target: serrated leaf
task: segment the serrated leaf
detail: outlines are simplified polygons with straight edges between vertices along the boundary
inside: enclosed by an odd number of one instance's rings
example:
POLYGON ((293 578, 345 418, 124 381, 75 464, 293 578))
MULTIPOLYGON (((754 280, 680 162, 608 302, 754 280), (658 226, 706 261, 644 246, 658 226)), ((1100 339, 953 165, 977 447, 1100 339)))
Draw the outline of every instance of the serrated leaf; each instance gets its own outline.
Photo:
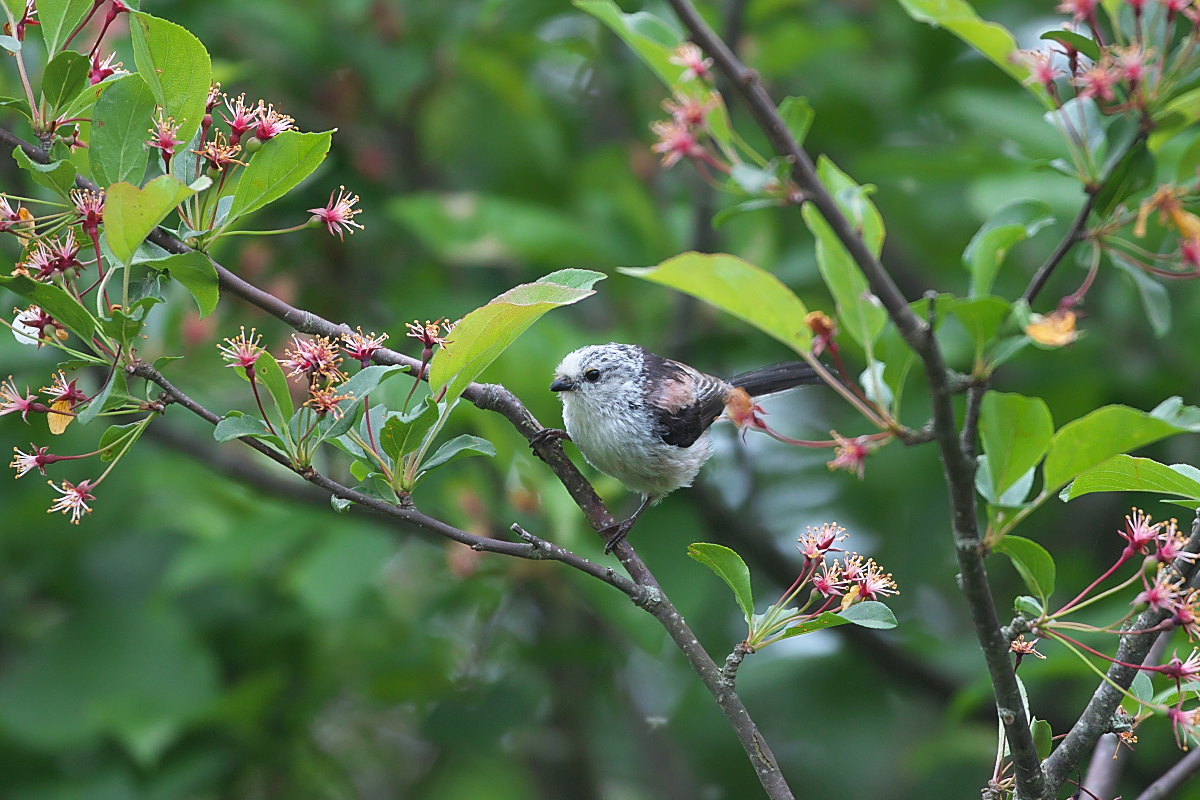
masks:
POLYGON ((130 30, 138 73, 144 78, 165 117, 173 117, 179 126, 178 137, 188 142, 200 125, 205 112, 205 106, 212 81, 212 69, 209 54, 199 39, 182 26, 140 11, 130 13, 130 30))
POLYGON ((495 298, 486 305, 467 314, 454 328, 448 347, 440 347, 432 358, 429 370, 429 381, 433 394, 442 402, 453 404, 472 381, 538 319, 552 309, 577 302, 595 293, 591 286, 606 277, 601 273, 588 270, 570 269, 551 273, 532 283, 519 285, 495 298))
POLYGON ((746 322, 800 353, 810 350, 812 333, 804 323, 807 309, 801 300, 773 274, 733 255, 688 252, 669 259, 654 267, 638 268, 620 268, 620 272, 674 288, 696 297, 746 322))
POLYGON ((496 453, 495 445, 485 439, 464 433, 444 443, 429 457, 421 465, 421 469, 426 472, 461 458, 472 456, 479 456, 494 457, 496 453))
POLYGON ((1053 591, 1056 577, 1056 568, 1053 558, 1046 549, 1036 542, 1019 536, 1008 535, 995 545, 994 551, 1007 555, 1031 592, 1039 598, 1044 607, 1053 591))
POLYGON ((1111 405, 1103 407, 1065 425, 1053 436, 1043 469, 1044 493, 1055 491, 1077 476, 1114 456, 1171 436, 1187 429, 1179 425, 1126 406, 1111 405))
POLYGON ((1065 502, 1086 494, 1098 492, 1125 491, 1137 491, 1150 492, 1196 500, 1200 498, 1200 481, 1182 471, 1186 465, 1168 466, 1147 458, 1137 458, 1122 453, 1081 474, 1060 493, 1060 498, 1065 502))
POLYGON ((229 221, 259 209, 289 192, 320 165, 328 153, 332 139, 332 132, 306 133, 290 130, 283 132, 263 144, 261 149, 253 155, 238 182, 228 214, 229 221))
POLYGON ((731 588, 748 623, 754 616, 754 605, 749 570, 742 558, 730 548, 717 544, 700 542, 689 545, 688 556, 705 565, 720 577, 731 588))
POLYGON ((43 95, 52 110, 56 111, 67 101, 72 99, 82 91, 86 84, 90 69, 90 63, 87 57, 74 51, 64 51, 54 56, 46 66, 43 73, 42 86, 43 95))
POLYGON ((92 0, 38 0, 37 8, 41 31, 48 53, 55 54, 82 21, 93 6, 92 0))
POLYGON ((1054 433, 1053 422, 1049 408, 1041 398, 989 391, 985 395, 981 404, 979 426, 980 435, 993 483, 991 497, 998 497, 1041 461, 1048 449, 1054 433))
POLYGON ((215 266, 207 255, 198 251, 189 251, 158 259, 148 260, 141 263, 145 266, 164 272, 184 286, 193 296, 199 308, 201 318, 208 316, 216 308, 219 298, 219 279, 215 266))
POLYGON ((1055 221, 1050 208, 1046 203, 1036 200, 1023 199, 1011 202, 997 210, 974 235, 963 253, 963 263, 971 275, 971 297, 989 295, 1000 267, 1011 248, 1016 244, 1034 236, 1044 227, 1055 221))
POLYGON ((94 177, 102 187, 122 181, 139 186, 145 175, 148 158, 146 142, 153 122, 156 102, 146 81, 139 74, 129 74, 116 79, 95 102, 91 137, 88 157, 94 177))
POLYGON ((118 182, 108 187, 104 212, 104 217, 107 241, 115 256, 123 263, 128 264, 145 238, 184 200, 211 184, 210 180, 205 176, 188 186, 172 175, 162 175, 147 183, 143 189, 126 182, 118 182))
POLYGON ((858 626, 873 629, 891 629, 896 627, 898 623, 891 609, 883 603, 875 601, 865 601, 851 605, 840 612, 840 616, 847 621, 858 626))

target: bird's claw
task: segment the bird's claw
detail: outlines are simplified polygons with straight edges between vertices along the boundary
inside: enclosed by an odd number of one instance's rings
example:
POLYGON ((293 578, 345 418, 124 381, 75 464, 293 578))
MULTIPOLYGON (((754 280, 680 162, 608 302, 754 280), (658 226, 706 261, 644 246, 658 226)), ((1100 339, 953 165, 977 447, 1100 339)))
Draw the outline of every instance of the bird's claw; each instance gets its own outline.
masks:
POLYGON ((621 542, 626 539, 636 520, 636 516, 630 518, 603 529, 600 532, 605 539, 605 544, 603 552, 607 555, 611 554, 614 548, 621 542))
POLYGON ((534 434, 529 439, 531 448, 536 451, 539 448, 554 441, 559 440, 565 441, 570 440, 570 436, 565 430, 550 428, 543 428, 534 434))

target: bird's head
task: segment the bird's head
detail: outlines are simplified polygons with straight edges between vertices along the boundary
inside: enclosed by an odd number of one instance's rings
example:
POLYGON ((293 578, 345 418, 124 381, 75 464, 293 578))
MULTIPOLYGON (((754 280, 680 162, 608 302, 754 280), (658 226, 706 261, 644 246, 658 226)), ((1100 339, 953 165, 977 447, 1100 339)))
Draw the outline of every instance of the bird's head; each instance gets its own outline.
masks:
POLYGON ((592 404, 614 403, 631 398, 640 398, 643 393, 641 384, 645 357, 641 348, 633 345, 611 343, 580 348, 566 355, 556 369, 551 391, 558 392, 565 403, 576 401, 592 404))

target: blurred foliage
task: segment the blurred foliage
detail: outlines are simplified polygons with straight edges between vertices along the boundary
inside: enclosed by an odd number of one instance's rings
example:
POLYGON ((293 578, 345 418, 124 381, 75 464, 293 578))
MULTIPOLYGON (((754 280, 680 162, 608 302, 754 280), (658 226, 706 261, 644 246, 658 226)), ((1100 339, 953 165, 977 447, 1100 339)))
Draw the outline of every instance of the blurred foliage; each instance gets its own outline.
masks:
MULTIPOLYGON (((738 798, 758 796, 757 781, 720 712, 657 625, 615 591, 551 563, 509 561, 330 509, 325 498, 279 497, 152 437, 113 473, 85 526, 45 515, 46 493, 35 477, 0 484, 0 795, 25 800, 223 798, 738 798)), ((560 356, 583 343, 629 340, 720 374, 787 357, 781 344, 670 291, 617 273, 616 266, 647 266, 694 246, 736 253, 777 274, 811 308, 829 308, 808 234, 794 208, 738 215, 713 232, 705 222, 724 203, 690 170, 661 171, 648 147, 663 91, 625 46, 594 20, 559 0, 144 2, 145 10, 188 27, 206 44, 225 90, 275 102, 306 130, 338 129, 329 161, 303 188, 261 214, 256 228, 292 226, 340 183, 361 194, 365 228, 342 243, 319 232, 225 245, 214 255, 237 273, 322 316, 389 333, 404 348, 403 321, 459 317, 515 284, 567 266, 608 272, 595 297, 542 319, 482 376, 508 385, 548 425, 560 419, 547 383, 560 356)), ((957 588, 940 465, 932 448, 887 447, 871 458, 864 481, 825 469, 826 456, 723 430, 700 487, 678 493, 648 514, 634 534, 635 544, 718 661, 740 637, 741 615, 715 577, 685 555, 688 542, 714 540, 743 552, 765 598, 784 588, 799 559, 791 544, 805 526, 835 519, 894 573, 904 592, 890 603, 901 623, 885 640, 943 681, 839 629, 781 644, 743 664, 738 686, 791 780, 806 796, 959 798, 976 794, 994 755, 992 696, 957 588)), ((1039 199, 1059 221, 1014 246, 994 291, 1016 296, 1083 200, 1074 182, 1029 163, 1061 155, 1058 137, 1030 95, 947 33, 913 22, 892 2, 735 1, 703 6, 712 21, 741 30, 735 43, 777 96, 806 96, 816 115, 806 145, 878 190, 873 197, 889 227, 884 257, 910 298, 930 288, 966 294, 961 252, 982 223, 1010 200, 1039 199)), ((1089 298, 1083 338, 1070 349, 1028 352, 996 373, 996 388, 1045 398, 1057 426, 1107 402, 1150 408, 1170 394, 1194 395, 1200 325, 1195 284, 1173 284, 1171 329, 1154 336, 1127 274, 1105 269, 1089 298)), ((511 522, 603 559, 565 492, 502 419, 464 406, 448 428, 489 438, 500 452, 431 474, 418 499, 424 509, 471 531, 501 536, 511 522)), ((215 341, 255 324, 277 350, 289 332, 257 310, 229 300, 203 321, 187 299, 160 315, 150 348, 191 355, 184 390, 221 409, 244 401, 241 383, 220 366, 215 341)), ((1120 551, 1115 531, 1131 496, 1098 495, 1041 509, 1021 531, 1057 554, 1060 586, 1082 587, 1120 551)), ((1095 682, 1077 663, 1054 652, 1021 670, 1040 715, 1065 731, 1095 682)), ((770 405, 774 427, 810 439, 857 424, 832 398, 810 389, 770 405)), ((980 15, 1004 22, 1027 48, 1058 20, 1050 2, 977 2, 980 15)), ((1178 758, 1166 725, 1146 729, 1127 772, 1127 796, 1178 758)), ((47 375, 54 357, 1 337, 0 374, 47 375)), ((1183 436, 1149 451, 1163 462, 1196 462, 1195 438, 1183 436)), ((991 560, 999 606, 1023 590, 1007 561, 991 560)), ((173 411, 164 422, 208 452, 212 431, 173 411)), ((1055 277, 1046 298, 1071 292, 1085 272, 1071 263, 1055 277)), ((618 508, 632 501, 613 480, 596 475, 598 488, 618 508)), ((56 449, 81 452, 94 446, 73 429, 56 449)), ((4 187, 25 186, 13 163, 0 159, 4 187)), ((950 358, 965 370, 973 354, 966 336, 950 358)), ((4 69, 0 95, 20 94, 14 69, 4 69)), ((20 445, 26 430, 10 415, 0 428, 20 445)), ((271 470, 231 444, 223 456, 271 470)), ((905 418, 923 420, 915 392, 905 418)))

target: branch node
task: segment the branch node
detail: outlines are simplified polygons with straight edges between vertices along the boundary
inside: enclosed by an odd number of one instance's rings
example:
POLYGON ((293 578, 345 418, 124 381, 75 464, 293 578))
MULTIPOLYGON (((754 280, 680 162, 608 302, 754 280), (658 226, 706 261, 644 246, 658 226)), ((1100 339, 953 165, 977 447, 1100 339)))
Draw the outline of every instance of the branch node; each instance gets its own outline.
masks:
POLYGON ((660 590, 655 586, 642 586, 640 591, 630 597, 636 605, 646 611, 651 611, 662 602, 662 595, 660 590))

